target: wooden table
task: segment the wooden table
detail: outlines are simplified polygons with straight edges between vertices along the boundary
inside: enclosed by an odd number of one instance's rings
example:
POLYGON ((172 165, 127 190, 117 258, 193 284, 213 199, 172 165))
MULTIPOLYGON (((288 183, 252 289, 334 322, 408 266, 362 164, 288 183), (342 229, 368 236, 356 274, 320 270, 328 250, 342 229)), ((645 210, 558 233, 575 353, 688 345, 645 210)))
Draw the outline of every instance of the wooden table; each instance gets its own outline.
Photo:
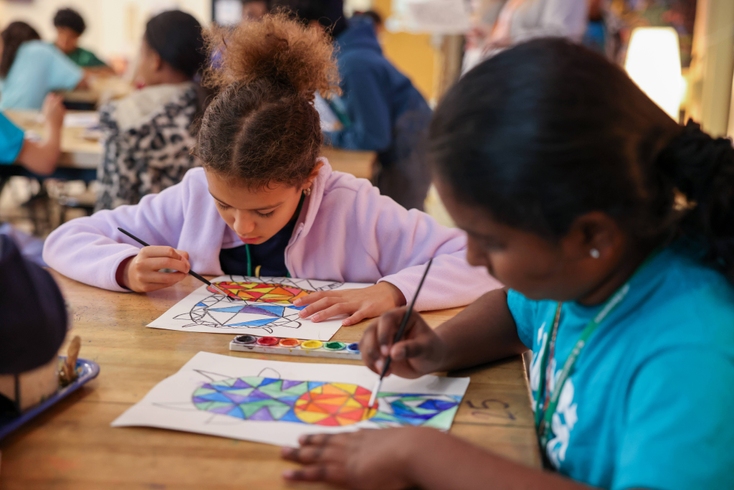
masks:
MULTIPOLYGON (((85 169, 96 169, 100 162, 102 154, 102 145, 97 141, 84 138, 85 128, 75 127, 64 127, 62 131, 61 154, 58 164, 60 168, 85 169)), ((25 111, 9 110, 4 112, 8 118, 24 130, 33 132, 42 135, 44 131, 37 111, 25 111)), ((66 114, 83 113, 76 111, 70 111, 66 114)))
MULTIPOLYGON (((84 138, 85 128, 75 127, 64 127, 62 133, 61 154, 58 166, 62 168, 83 169, 96 169, 102 157, 103 148, 99 141, 84 138)), ((342 150, 323 146, 322 153, 329 161, 334 170, 350 173, 358 177, 371 179, 376 159, 376 153, 371 151, 362 151, 342 150)), ((32 131, 39 134, 43 134, 43 126, 39 121, 39 113, 35 111, 17 111, 9 110, 4 113, 17 125, 27 131, 32 131)), ((83 114, 79 111, 69 111, 68 114, 83 114)))
MULTIPOLYGON (((175 373, 199 351, 235 356, 297 362, 346 363, 350 361, 229 352, 227 346, 233 335, 178 332, 145 328, 146 324, 200 285, 192 277, 172 288, 145 295, 117 293, 91 288, 54 273, 73 311, 73 333, 82 338, 81 357, 100 363, 101 373, 98 378, 0 443, 1 456, 0 487, 4 490, 54 488, 95 489, 120 488, 175 489, 278 488, 326 488, 322 485, 287 485, 279 475, 292 464, 280 460, 278 447, 242 441, 150 428, 111 428, 110 423, 164 378, 175 373)), ((540 465, 522 360, 518 357, 456 374, 471 377, 471 382, 450 433, 512 459, 536 467, 540 465)), ((334 338, 344 341, 358 341, 366 325, 362 324, 340 330, 334 338)), ((429 323, 435 326, 454 315, 459 310, 447 310, 425 314, 429 323)))

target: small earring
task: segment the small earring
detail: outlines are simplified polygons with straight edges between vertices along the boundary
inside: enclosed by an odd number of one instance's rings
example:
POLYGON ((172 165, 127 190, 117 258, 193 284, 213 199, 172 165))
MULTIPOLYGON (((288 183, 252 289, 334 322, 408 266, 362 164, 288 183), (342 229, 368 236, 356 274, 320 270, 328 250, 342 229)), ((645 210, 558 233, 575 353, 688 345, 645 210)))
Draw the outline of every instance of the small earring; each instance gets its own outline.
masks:
POLYGON ((310 196, 312 191, 311 187, 309 187, 305 189, 304 188, 303 192, 305 196, 310 196))
POLYGON ((597 259, 600 257, 600 253, 598 249, 594 248, 592 248, 589 253, 592 258, 597 259))

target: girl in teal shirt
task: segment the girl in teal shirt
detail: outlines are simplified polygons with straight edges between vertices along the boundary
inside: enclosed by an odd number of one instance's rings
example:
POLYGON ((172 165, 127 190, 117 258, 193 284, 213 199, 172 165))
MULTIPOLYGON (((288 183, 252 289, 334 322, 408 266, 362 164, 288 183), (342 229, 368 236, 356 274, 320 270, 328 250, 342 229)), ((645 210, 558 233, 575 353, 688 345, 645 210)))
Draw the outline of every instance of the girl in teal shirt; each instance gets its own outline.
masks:
POLYGON ((390 345, 404 311, 389 312, 367 330, 360 345, 366 365, 379 374, 389 353, 393 358, 390 373, 409 378, 484 364, 531 349, 530 385, 539 446, 546 463, 545 471, 527 468, 433 429, 409 428, 304 437, 298 449, 284 448, 284 457, 306 465, 284 475, 293 480, 324 480, 365 488, 484 489, 575 488, 651 489, 734 488, 734 425, 731 421, 734 395, 734 150, 729 139, 712 139, 695 124, 680 127, 635 86, 623 71, 592 52, 560 39, 532 41, 497 55, 468 73, 443 99, 432 122, 429 151, 437 188, 451 216, 469 235, 468 261, 484 266, 509 289, 490 292, 434 331, 415 313, 402 341, 390 345))

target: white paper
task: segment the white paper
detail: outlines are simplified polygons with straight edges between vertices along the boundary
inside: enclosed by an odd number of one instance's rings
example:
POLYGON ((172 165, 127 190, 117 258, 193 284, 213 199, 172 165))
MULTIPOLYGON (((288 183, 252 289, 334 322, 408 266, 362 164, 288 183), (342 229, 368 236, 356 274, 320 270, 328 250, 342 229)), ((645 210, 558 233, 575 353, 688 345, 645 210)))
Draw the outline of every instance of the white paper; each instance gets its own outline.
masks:
POLYGON ((384 379, 378 400, 379 410, 370 412, 366 410, 372 388, 379 376, 363 366, 282 362, 224 356, 200 351, 177 373, 158 384, 138 403, 129 409, 112 423, 113 427, 142 426, 184 431, 285 446, 296 446, 298 438, 303 434, 349 432, 365 428, 380 428, 407 425, 432 427, 447 431, 469 384, 469 378, 453 378, 426 376, 412 380, 389 376, 384 379), (319 407, 329 407, 328 391, 344 393, 338 402, 342 408, 338 414, 321 415, 307 404, 311 399, 319 407), (263 380, 271 384, 259 386, 265 391, 269 385, 273 396, 269 398, 256 390, 238 391, 233 384, 237 382, 254 385, 263 380), (281 420, 268 420, 249 409, 250 415, 243 415, 253 403, 270 404, 265 409, 271 418, 276 414, 281 420), (208 402, 201 397, 229 396, 226 402, 208 402), (289 397, 281 390, 294 389, 297 394, 289 397), (357 411, 355 421, 347 417, 354 417, 352 410, 357 411), (328 425, 336 420, 342 425, 328 425), (355 390, 353 397, 345 393, 355 390), (404 407, 411 407, 407 416, 404 407), (320 388, 328 393, 319 395, 320 388), (311 382, 305 388, 303 381, 311 382))
MULTIPOLYGON (((238 334, 249 334, 257 336, 271 336, 328 341, 340 328, 344 316, 317 323, 307 319, 300 319, 299 314, 303 307, 295 307, 289 302, 296 296, 288 297, 280 295, 280 300, 272 294, 268 295, 268 302, 253 300, 240 301, 231 299, 220 293, 210 292, 206 286, 202 286, 168 310, 161 317, 150 323, 148 327, 191 332, 238 334)), ((307 292, 362 288, 371 284, 348 283, 275 277, 220 276, 211 282, 222 283, 225 288, 227 283, 262 283, 282 286, 290 292, 303 295, 307 292)))
POLYGON ((71 128, 90 128, 99 125, 99 113, 90 111, 89 112, 67 113, 64 118, 64 127, 71 128))

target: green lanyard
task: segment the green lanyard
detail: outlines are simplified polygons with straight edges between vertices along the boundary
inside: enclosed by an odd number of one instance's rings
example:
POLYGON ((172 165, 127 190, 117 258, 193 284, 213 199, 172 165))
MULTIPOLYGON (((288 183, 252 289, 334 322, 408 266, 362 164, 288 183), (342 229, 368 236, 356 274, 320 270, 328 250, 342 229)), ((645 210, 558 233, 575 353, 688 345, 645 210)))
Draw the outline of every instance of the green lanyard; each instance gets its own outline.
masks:
MULTIPOLYGON (((246 255, 247 261, 247 277, 253 277, 252 261, 251 258, 250 248, 248 244, 245 244, 246 255)), ((260 265, 255 270, 255 277, 260 277, 260 265)), ((286 272, 286 277, 290 278, 290 272, 286 272)))
POLYGON ((563 388, 588 340, 607 316, 621 303, 631 289, 628 281, 606 302, 600 311, 585 327, 562 369, 549 400, 547 398, 547 374, 550 349, 554 350, 560 318, 562 304, 558 303, 553 325, 547 329, 548 338, 541 354, 540 365, 540 378, 535 401, 535 421, 541 448, 544 452, 550 437, 551 421, 556 409, 563 388), (543 406, 547 400, 547 406, 543 406))
POLYGON ((247 261, 247 275, 248 277, 252 277, 252 266, 250 249, 248 244, 245 244, 246 255, 247 261))
POLYGON ((538 430, 538 437, 543 454, 550 438, 552 417, 555 413, 563 387, 573 371, 576 362, 589 339, 608 315, 622 302, 629 292, 631 280, 641 272, 658 254, 663 249, 660 248, 651 253, 637 269, 630 279, 612 295, 593 319, 587 324, 566 361, 559 375, 552 393, 547 398, 547 375, 550 351, 555 351, 556 338, 559 327, 562 304, 558 302, 553 324, 546 329, 548 338, 540 355, 540 377, 535 402, 535 424, 538 430))

